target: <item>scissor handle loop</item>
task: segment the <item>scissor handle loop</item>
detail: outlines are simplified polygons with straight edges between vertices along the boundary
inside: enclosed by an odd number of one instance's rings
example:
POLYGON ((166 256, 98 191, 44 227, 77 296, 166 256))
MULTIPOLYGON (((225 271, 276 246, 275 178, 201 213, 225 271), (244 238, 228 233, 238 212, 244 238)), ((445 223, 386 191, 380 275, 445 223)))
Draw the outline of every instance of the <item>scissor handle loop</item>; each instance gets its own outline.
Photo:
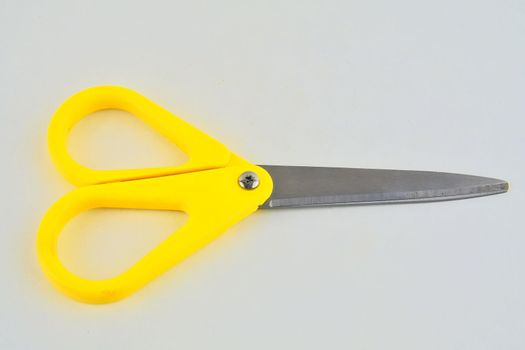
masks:
POLYGON ((50 153, 55 164, 61 173, 72 183, 79 186, 168 175, 222 167, 228 164, 232 155, 226 147, 217 141, 138 93, 126 88, 114 86, 99 86, 84 90, 74 95, 64 102, 54 114, 48 129, 48 141, 50 153), (107 109, 117 109, 129 112, 142 120, 167 138, 183 151, 189 158, 184 165, 152 168, 116 170, 95 170, 81 165, 72 158, 67 149, 67 141, 70 130, 79 120, 92 113, 107 109))
POLYGON ((58 288, 68 295, 80 301, 91 303, 106 303, 116 301, 125 297, 137 290, 182 260, 206 245, 231 226, 256 210, 272 193, 272 181, 270 176, 263 168, 238 160, 239 165, 229 166, 224 168, 155 178, 95 185, 77 188, 60 199, 48 210, 40 225, 36 245, 39 261, 45 273, 58 288), (60 233, 69 220, 79 213, 94 208, 133 208, 183 211, 189 215, 186 223, 122 274, 108 279, 94 280, 75 275, 64 266, 59 258, 58 243, 60 233), (237 182, 239 174, 245 171, 258 172, 261 183, 256 189, 248 191, 241 188, 237 182))

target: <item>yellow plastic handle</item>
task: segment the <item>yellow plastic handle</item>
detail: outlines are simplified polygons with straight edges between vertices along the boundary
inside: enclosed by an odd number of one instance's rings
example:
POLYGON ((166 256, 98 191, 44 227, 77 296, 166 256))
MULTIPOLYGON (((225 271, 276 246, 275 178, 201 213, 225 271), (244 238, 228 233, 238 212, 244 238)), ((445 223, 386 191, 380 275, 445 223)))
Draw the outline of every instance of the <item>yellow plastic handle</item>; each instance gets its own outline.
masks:
POLYGON ((255 211, 270 195, 272 190, 272 180, 265 170, 257 166, 247 164, 219 169, 149 179, 88 186, 74 190, 55 203, 45 215, 41 224, 37 239, 37 249, 39 260, 45 273, 58 288, 68 295, 80 301, 91 303, 104 303, 111 302, 124 298, 182 260, 210 242, 229 227, 255 211), (113 278, 102 280, 90 280, 75 275, 66 269, 60 261, 57 250, 59 234, 67 222, 81 211, 99 207, 112 208, 137 208, 171 210, 178 210, 188 213, 188 220, 184 225, 125 272, 113 278), (237 183, 238 175, 245 171, 254 171, 260 176, 260 185, 254 190, 244 190, 237 183))
POLYGON ((126 88, 114 86, 100 86, 87 89, 74 95, 64 102, 54 114, 48 129, 48 140, 50 153, 55 164, 61 173, 72 183, 78 185, 95 184, 188 172, 223 167, 230 161, 231 153, 225 146, 138 93, 126 88), (189 159, 184 165, 142 169, 108 170, 94 170, 78 164, 70 155, 67 148, 67 141, 70 130, 79 120, 92 113, 107 109, 118 109, 126 111, 136 116, 155 129, 171 141, 188 155, 189 159))
POLYGON ((96 87, 78 93, 65 102, 54 115, 49 131, 49 145, 55 164, 69 180, 78 185, 88 185, 74 190, 57 201, 46 213, 40 225, 36 243, 39 261, 45 273, 58 288, 75 299, 90 303, 107 303, 126 297, 183 259, 207 244, 228 228, 256 210, 271 195, 273 184, 270 175, 262 168, 254 165, 233 154, 221 144, 135 92, 121 87, 96 87), (122 274, 109 279, 91 280, 75 275, 65 268, 58 257, 58 241, 60 233, 69 220, 79 213, 94 208, 135 208, 184 211, 188 214, 188 220, 184 225, 122 274), (80 118, 95 111, 108 108, 119 108, 133 113, 162 133, 188 154, 190 159, 186 164, 176 167, 123 170, 94 170, 83 167, 75 162, 67 152, 66 141, 69 130, 80 118), (256 172, 261 182, 257 188, 249 190, 241 188, 238 183, 239 176, 246 171, 256 172))

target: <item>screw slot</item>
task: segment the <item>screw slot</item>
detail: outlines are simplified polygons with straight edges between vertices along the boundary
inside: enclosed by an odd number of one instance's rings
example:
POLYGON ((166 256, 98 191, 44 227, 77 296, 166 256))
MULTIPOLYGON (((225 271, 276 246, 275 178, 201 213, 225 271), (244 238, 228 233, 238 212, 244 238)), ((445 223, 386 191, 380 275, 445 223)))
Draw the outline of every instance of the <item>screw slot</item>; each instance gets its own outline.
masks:
POLYGON ((240 187, 247 190, 251 190, 257 188, 259 185, 259 178, 257 174, 253 172, 249 171, 243 173, 239 176, 238 181, 240 187))

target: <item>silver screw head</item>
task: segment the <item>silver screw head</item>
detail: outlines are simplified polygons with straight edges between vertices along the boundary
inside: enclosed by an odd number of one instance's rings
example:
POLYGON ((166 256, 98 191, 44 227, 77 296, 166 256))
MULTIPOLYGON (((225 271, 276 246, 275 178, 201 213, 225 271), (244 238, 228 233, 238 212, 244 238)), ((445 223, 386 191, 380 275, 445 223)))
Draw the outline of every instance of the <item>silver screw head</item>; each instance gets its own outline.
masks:
POLYGON ((251 190, 257 188, 259 185, 259 178, 257 174, 253 172, 249 171, 246 171, 239 176, 238 181, 240 187, 247 190, 251 190))

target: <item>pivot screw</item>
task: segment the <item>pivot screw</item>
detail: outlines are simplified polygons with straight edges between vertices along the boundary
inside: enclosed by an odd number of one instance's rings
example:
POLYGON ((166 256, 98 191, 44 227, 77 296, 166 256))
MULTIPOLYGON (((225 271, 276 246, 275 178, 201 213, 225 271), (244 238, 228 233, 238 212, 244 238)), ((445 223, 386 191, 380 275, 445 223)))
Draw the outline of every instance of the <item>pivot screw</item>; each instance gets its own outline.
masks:
POLYGON ((248 190, 256 189, 259 185, 259 178, 257 174, 253 172, 249 171, 248 171, 241 174, 238 179, 238 182, 241 188, 248 190))

